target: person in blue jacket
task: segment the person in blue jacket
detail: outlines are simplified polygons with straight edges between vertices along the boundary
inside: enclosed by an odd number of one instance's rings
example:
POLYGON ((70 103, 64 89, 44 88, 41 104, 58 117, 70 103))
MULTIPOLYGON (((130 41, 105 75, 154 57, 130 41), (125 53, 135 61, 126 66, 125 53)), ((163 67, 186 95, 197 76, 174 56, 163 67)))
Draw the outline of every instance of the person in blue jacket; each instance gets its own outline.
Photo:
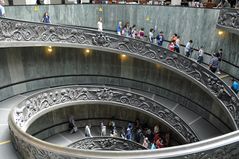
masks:
POLYGON ((234 79, 232 79, 232 83, 231 88, 237 95, 239 91, 239 83, 234 79))
POLYGON ((50 18, 48 12, 45 12, 43 16, 42 22, 45 23, 49 24, 50 22, 51 24, 50 18))
POLYGON ((156 38, 157 40, 158 46, 162 46, 163 45, 164 37, 162 30, 157 36, 156 38))

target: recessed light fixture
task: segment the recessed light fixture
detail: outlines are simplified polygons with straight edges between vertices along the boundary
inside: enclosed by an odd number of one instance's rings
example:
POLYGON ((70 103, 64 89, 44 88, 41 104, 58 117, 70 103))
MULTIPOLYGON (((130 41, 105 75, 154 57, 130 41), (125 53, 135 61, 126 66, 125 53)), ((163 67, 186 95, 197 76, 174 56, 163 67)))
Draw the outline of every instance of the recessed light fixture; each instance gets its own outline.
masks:
POLYGON ((123 58, 126 58, 126 55, 125 54, 121 54, 122 59, 123 58))
POLYGON ((90 50, 88 49, 85 50, 86 53, 90 53, 90 50))
POLYGON ((218 33, 218 35, 222 36, 224 33, 223 31, 219 30, 218 33))
POLYGON ((48 53, 52 53, 53 49, 52 50, 52 46, 48 46, 47 51, 48 53))

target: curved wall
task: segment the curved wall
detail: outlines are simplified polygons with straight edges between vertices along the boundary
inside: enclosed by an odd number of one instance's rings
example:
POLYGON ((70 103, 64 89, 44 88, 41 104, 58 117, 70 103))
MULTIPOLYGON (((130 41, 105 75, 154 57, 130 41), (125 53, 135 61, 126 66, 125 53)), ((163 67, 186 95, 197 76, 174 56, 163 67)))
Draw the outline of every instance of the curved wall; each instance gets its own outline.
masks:
MULTIPOLYGON (((158 30, 164 30, 167 39, 174 33, 178 33, 182 38, 182 43, 186 43, 191 38, 194 42, 193 47, 198 48, 196 47, 204 46, 207 52, 214 52, 221 48, 224 50, 223 58, 238 66, 239 64, 239 56, 236 54, 239 49, 239 36, 231 33, 226 33, 222 36, 218 36, 216 26, 220 10, 213 9, 195 8, 172 7, 160 6, 129 5, 43 5, 41 6, 12 6, 6 7, 7 17, 12 18, 28 20, 37 22, 41 21, 42 16, 45 11, 49 11, 53 23, 84 26, 96 28, 96 25, 98 17, 102 16, 104 20, 104 28, 106 29, 115 30, 118 21, 120 20, 124 22, 128 21, 132 24, 136 24, 141 27, 145 28, 147 32, 156 26, 158 30), (100 7, 103 11, 99 10, 100 7)), ((223 70, 236 77, 239 78, 239 69, 229 64, 223 62, 222 66, 223 70)))
POLYGON ((140 111, 126 107, 117 106, 109 105, 102 105, 98 104, 90 105, 86 105, 75 105, 55 110, 46 114, 40 117, 35 121, 31 124, 27 131, 29 134, 33 135, 38 138, 43 140, 49 137, 58 133, 68 131, 69 127, 68 118, 69 120, 70 115, 73 115, 77 125, 82 131, 86 124, 90 124, 92 127, 96 127, 100 128, 100 122, 102 122, 106 125, 107 129, 107 134, 109 129, 108 124, 114 116, 116 127, 121 128, 127 128, 128 122, 134 123, 138 118, 142 124, 146 124, 149 128, 153 128, 156 124, 160 126, 160 132, 163 134, 167 132, 171 133, 172 139, 172 144, 176 145, 185 143, 180 136, 176 134, 156 118, 155 117, 140 111))
POLYGON ((1 99, 9 97, 12 95, 43 88, 54 86, 74 84, 108 84, 144 90, 158 94, 169 99, 177 102, 198 113, 205 118, 216 125, 219 129, 227 132, 228 128, 221 128, 214 116, 209 115, 207 111, 212 112, 219 119, 225 123, 229 124, 230 120, 227 115, 224 115, 224 111, 215 100, 195 84, 176 73, 164 68, 160 65, 157 65, 133 58, 127 57, 126 59, 122 60, 118 54, 109 53, 98 51, 93 51, 87 55, 84 53, 84 49, 62 48, 53 48, 53 54, 47 54, 45 49, 45 47, 35 47, 31 48, 17 48, 1 49, 1 74, 0 78, 1 88, 15 82, 19 82, 33 79, 46 77, 59 76, 59 78, 44 79, 31 82, 25 82, 21 84, 3 89, 1 89, 1 99), (125 80, 110 78, 108 76, 135 80, 146 84, 139 84, 125 80), (74 78, 74 75, 81 75, 83 78, 74 78), (105 76, 108 78, 98 77, 93 77, 96 76, 105 76), (69 75, 73 75, 66 78, 60 76, 66 76, 69 75), (197 109, 197 105, 203 108, 201 109, 197 109), (154 85, 149 87, 147 83, 154 85), (157 86, 162 88, 157 88, 157 86))

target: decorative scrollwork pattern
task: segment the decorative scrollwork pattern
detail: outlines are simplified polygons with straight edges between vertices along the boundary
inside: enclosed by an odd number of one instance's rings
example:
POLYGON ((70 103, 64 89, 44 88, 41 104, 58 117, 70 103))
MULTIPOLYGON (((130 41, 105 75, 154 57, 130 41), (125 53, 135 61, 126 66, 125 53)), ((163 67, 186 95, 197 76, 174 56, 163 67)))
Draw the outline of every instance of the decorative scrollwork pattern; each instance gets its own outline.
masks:
POLYGON ((220 27, 224 27, 228 29, 229 27, 233 32, 237 31, 239 35, 239 11, 236 9, 222 9, 221 8, 220 13, 217 24, 220 27))
MULTIPOLYGON (((64 153, 60 154, 58 153, 49 151, 46 147, 39 147, 39 143, 38 146, 31 144, 30 144, 24 139, 18 137, 18 135, 14 134, 14 132, 10 127, 11 139, 12 143, 15 149, 18 151, 22 158, 39 159, 79 159, 92 158, 86 155, 88 154, 82 154, 85 156, 80 156, 74 157, 76 156, 74 152, 73 150, 73 152, 69 149, 65 150, 64 153), (65 153, 66 151, 69 153, 65 153)), ((170 156, 166 157, 162 150, 156 151, 158 152, 153 155, 152 154, 147 158, 152 159, 161 158, 160 154, 163 154, 163 158, 174 159, 228 159, 237 159, 239 155, 239 151, 238 146, 239 146, 239 142, 235 142, 224 146, 221 146, 213 149, 209 149, 205 151, 197 153, 192 153, 188 152, 189 154, 175 156, 170 154, 170 156)), ((85 144, 76 142, 71 145, 69 145, 69 148, 77 148, 80 152, 79 146, 83 146, 85 145, 87 147, 82 147, 87 149, 89 148, 88 143, 85 144)), ((128 157, 137 159, 139 157, 141 158, 142 156, 137 155, 137 151, 134 152, 126 155, 124 154, 124 158, 128 157)), ((111 154, 106 156, 98 155, 98 157, 93 157, 96 158, 115 158, 113 157, 119 158, 120 154, 114 155, 111 154)), ((152 152, 143 152, 147 154, 152 152)), ((107 143, 109 141, 102 141, 107 143)), ((105 144, 101 144, 99 145, 103 145, 105 144)), ((105 147, 109 147, 111 146, 107 146, 105 147)), ((126 152, 123 153, 127 153, 127 150, 126 152)))
POLYGON ((54 89, 50 91, 42 92, 34 95, 21 102, 18 106, 14 108, 14 120, 17 125, 22 129, 31 119, 31 118, 35 116, 43 111, 47 111, 49 107, 56 107, 60 104, 66 103, 70 103, 84 101, 95 101, 112 102, 120 104, 126 104, 129 106, 139 108, 149 112, 157 116, 168 123, 170 125, 174 127, 185 139, 187 143, 199 141, 197 137, 188 125, 177 115, 169 109, 158 103, 152 100, 134 93, 125 91, 118 89, 107 87, 91 86, 93 87, 84 87, 76 86, 74 87, 67 87, 59 89, 54 89))
POLYGON ((122 138, 106 137, 93 137, 91 138, 86 138, 73 143, 69 145, 68 146, 68 147, 78 149, 95 150, 99 150, 116 151, 120 151, 125 150, 123 151, 132 150, 145 150, 146 148, 139 144, 128 140, 120 139, 122 138))

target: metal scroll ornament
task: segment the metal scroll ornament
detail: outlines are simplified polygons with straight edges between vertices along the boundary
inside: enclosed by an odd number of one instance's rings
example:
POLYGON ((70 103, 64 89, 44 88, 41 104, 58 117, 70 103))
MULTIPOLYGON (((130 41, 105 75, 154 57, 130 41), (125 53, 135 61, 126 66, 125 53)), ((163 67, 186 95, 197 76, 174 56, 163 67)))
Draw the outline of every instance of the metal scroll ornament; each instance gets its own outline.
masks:
POLYGON ((96 86, 86 87, 74 86, 76 87, 71 87, 60 89, 55 89, 48 91, 36 94, 28 98, 22 102, 16 107, 14 109, 14 118, 15 122, 18 126, 24 130, 27 129, 26 126, 29 121, 35 116, 40 113, 44 111, 48 111, 48 108, 53 108, 53 107, 57 108, 58 105, 63 104, 74 104, 74 102, 78 102, 95 101, 108 103, 116 103, 126 105, 132 107, 138 108, 151 113, 168 123, 170 125, 180 133, 188 143, 194 142, 198 141, 198 138, 192 130, 180 117, 170 110, 162 105, 152 100, 132 92, 128 92, 118 89, 107 87, 102 87, 96 86))
POLYGON ((224 28, 228 31, 234 33, 239 34, 239 10, 237 9, 222 9, 221 8, 219 17, 218 19, 217 26, 223 29, 224 28))
POLYGON ((139 144, 132 141, 126 140, 120 138, 108 137, 93 137, 91 138, 86 138, 78 141, 69 145, 68 146, 68 147, 77 149, 96 150, 101 150, 114 151, 118 151, 137 150, 145 150, 146 148, 139 144))

